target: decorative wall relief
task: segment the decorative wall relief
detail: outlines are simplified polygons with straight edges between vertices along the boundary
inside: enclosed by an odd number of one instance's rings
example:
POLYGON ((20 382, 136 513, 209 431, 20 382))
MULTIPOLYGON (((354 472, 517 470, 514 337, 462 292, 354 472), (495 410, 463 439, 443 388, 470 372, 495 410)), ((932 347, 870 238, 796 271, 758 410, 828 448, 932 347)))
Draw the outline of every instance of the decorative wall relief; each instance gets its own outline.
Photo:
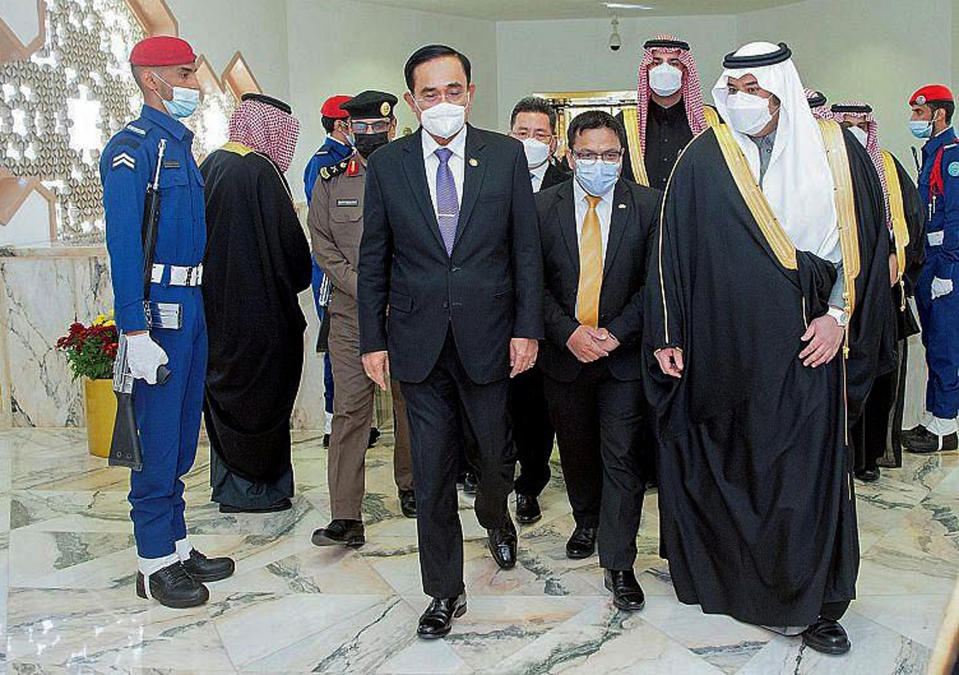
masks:
MULTIPOLYGON (((53 240, 66 244, 90 244, 103 242, 104 222, 97 166, 101 149, 119 128, 139 115, 141 100, 126 60, 135 42, 150 34, 177 34, 177 22, 162 0, 37 0, 39 35, 24 45, 0 18, 0 225, 9 221, 25 194, 41 185, 53 198, 53 240)), ((260 91, 256 79, 238 51, 219 78, 206 58, 200 56, 198 73, 204 94, 202 105, 189 122, 196 135, 195 155, 200 159, 227 139, 227 122, 240 95, 248 91, 260 91)))

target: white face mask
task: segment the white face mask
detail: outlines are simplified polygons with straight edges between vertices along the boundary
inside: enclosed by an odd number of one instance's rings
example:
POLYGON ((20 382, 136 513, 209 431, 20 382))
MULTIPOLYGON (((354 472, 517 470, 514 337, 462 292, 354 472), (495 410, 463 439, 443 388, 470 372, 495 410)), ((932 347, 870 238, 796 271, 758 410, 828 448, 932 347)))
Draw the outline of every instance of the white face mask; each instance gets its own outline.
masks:
MULTIPOLYGON (((420 122, 426 131, 439 138, 447 139, 456 135, 465 125, 466 117, 466 106, 461 106, 444 101, 432 107, 421 111, 420 122)), ((466 105, 470 104, 468 98, 466 105)))
POLYGON ((530 169, 536 168, 540 166, 548 160, 550 153, 550 149, 548 145, 534 138, 527 138, 522 141, 527 159, 528 165, 530 169))
POLYGON ((667 97, 672 95, 678 91, 682 85, 682 71, 679 69, 667 63, 663 63, 649 70, 649 85, 652 91, 660 96, 667 97))
POLYGON ((860 142, 863 147, 866 147, 868 139, 868 133, 860 127, 856 126, 850 126, 848 130, 849 130, 852 135, 860 142))
POLYGON ((769 110, 769 100, 761 97, 740 91, 734 95, 729 95, 726 102, 729 122, 733 129, 747 135, 754 135, 763 129, 772 119, 772 114, 769 110))

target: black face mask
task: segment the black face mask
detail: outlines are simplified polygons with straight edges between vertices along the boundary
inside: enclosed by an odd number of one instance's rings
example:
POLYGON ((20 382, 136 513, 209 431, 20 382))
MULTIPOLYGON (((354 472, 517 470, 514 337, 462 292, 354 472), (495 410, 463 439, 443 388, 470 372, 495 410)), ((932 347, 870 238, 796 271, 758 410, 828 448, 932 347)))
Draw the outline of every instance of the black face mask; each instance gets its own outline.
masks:
POLYGON ((366 158, 375 150, 389 142, 388 132, 380 132, 382 133, 362 134, 355 135, 355 146, 360 155, 366 158))

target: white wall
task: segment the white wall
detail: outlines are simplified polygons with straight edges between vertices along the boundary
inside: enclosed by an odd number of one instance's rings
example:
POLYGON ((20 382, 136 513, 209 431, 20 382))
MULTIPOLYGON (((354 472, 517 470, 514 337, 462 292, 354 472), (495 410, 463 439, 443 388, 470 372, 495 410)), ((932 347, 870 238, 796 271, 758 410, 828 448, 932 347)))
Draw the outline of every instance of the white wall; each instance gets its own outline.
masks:
POLYGON ((847 98, 858 98, 871 102, 880 125, 880 141, 911 171, 913 164, 909 148, 915 142, 908 130, 908 97, 919 86, 931 82, 950 83, 957 44, 953 45, 953 11, 955 2, 951 0, 925 0, 921 3, 906 3, 896 0, 806 0, 797 4, 739 15, 738 36, 740 43, 757 40, 786 41, 793 51, 793 57, 805 84, 823 91, 832 102, 847 98))
POLYGON ((609 19, 500 22, 497 27, 497 55, 499 75, 499 127, 506 130, 512 105, 522 97, 538 91, 626 90, 636 88, 638 66, 643 43, 657 34, 669 32, 689 42, 696 59, 704 89, 708 91, 721 71, 721 60, 736 42, 736 19, 732 16, 704 16, 639 18, 621 18, 619 30, 624 46, 614 53, 607 46, 611 30, 609 19))
MULTIPOLYGON (((485 127, 495 126, 498 112, 497 97, 496 24, 489 21, 383 7, 353 0, 287 0, 290 94, 293 107, 302 124, 296 156, 288 174, 298 200, 303 199, 301 178, 304 166, 324 139, 320 111, 323 101, 332 94, 355 94, 366 89, 388 91, 401 98, 404 91, 403 66, 409 55, 420 46, 436 42, 448 44, 469 56, 473 66, 472 79, 478 86, 471 121, 485 127)), ((415 119, 401 99, 398 109, 399 131, 405 126, 416 128, 415 119)))
POLYGON ((265 94, 285 100, 289 97, 289 55, 287 47, 286 3, 282 0, 165 0, 178 21, 180 36, 191 43, 197 53, 205 55, 219 76, 237 51, 241 51, 265 94))

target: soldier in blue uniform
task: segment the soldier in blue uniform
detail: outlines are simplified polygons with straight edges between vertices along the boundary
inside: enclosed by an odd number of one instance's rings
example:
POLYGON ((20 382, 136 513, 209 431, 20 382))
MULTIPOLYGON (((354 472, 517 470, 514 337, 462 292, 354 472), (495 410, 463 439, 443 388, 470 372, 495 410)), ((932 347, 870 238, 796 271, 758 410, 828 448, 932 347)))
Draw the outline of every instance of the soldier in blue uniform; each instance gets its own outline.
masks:
MULTIPOLYGON (((311 203, 314 186, 321 172, 346 161, 353 155, 354 149, 350 139, 348 114, 340 108, 341 104, 351 100, 350 96, 336 95, 327 99, 321 107, 321 121, 327 137, 323 144, 309 161, 304 172, 304 183, 307 205, 311 203)), ((317 343, 317 352, 324 352, 324 389, 326 420, 323 441, 325 448, 329 445, 333 407, 333 395, 334 387, 331 361, 322 331, 317 343)), ((312 282, 315 306, 318 318, 323 326, 326 309, 323 304, 328 298, 321 300, 321 290, 323 286, 324 273, 314 259, 312 282)))
POLYGON ((183 476, 193 465, 198 440, 207 357, 207 337, 200 284, 206 235, 203 182, 191 151, 193 135, 179 120, 193 113, 200 99, 193 49, 185 41, 167 35, 144 39, 132 49, 130 61, 134 77, 145 98, 140 118, 120 130, 103 149, 99 166, 104 195, 107 246, 110 258, 117 328, 126 336, 129 367, 136 380, 133 391, 136 422, 143 450, 143 469, 131 474, 130 504, 138 555, 137 594, 175 608, 199 606, 210 596, 204 583, 230 577, 235 563, 229 558, 207 558, 189 544, 184 517, 183 476), (141 233, 146 189, 156 172, 161 143, 164 148, 160 170, 160 212, 149 300, 181 305, 180 328, 150 327, 144 308, 144 255, 141 233), (157 368, 166 363, 172 374, 164 384, 157 384, 157 368))
POLYGON ((922 326, 922 334, 929 374, 926 393, 927 422, 904 433, 903 444, 908 451, 923 453, 957 449, 959 442, 956 419, 959 406, 959 293, 956 288, 959 283, 959 143, 951 123, 955 105, 951 91, 943 85, 928 85, 915 92, 909 102, 912 112, 910 127, 915 136, 927 140, 922 150, 923 164, 918 183, 919 192, 927 207, 926 262, 918 281, 915 296, 922 326))

